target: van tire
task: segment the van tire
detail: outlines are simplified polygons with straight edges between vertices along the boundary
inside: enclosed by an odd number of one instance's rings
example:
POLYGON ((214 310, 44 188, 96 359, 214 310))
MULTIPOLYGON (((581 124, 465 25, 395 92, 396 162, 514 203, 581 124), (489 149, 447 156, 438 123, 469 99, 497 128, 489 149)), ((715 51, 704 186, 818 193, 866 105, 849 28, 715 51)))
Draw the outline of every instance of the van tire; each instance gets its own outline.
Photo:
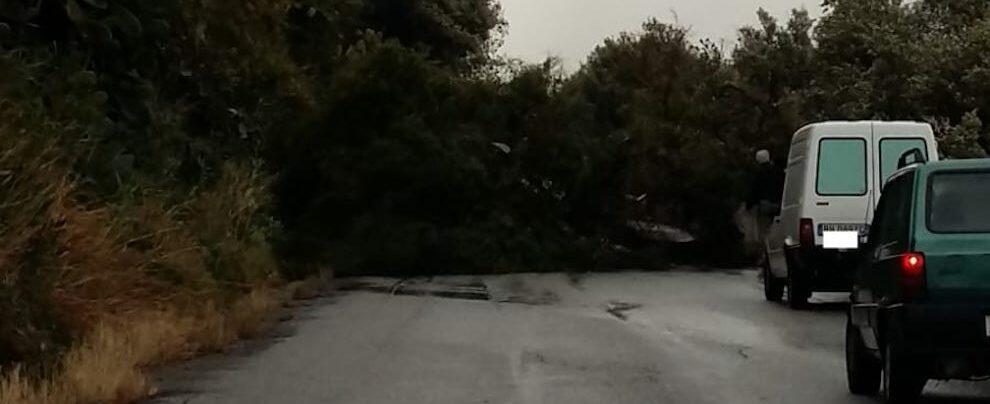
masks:
POLYGON ((862 339, 859 328, 852 323, 851 319, 847 319, 845 343, 847 379, 850 392, 855 395, 874 396, 880 391, 882 367, 880 361, 869 352, 862 339))
POLYGON ((806 309, 811 293, 803 279, 794 268, 789 266, 788 270, 787 285, 788 304, 791 309, 798 310, 806 309))
POLYGON ((779 279, 774 276, 770 267, 770 260, 768 254, 765 255, 762 266, 765 299, 770 302, 782 302, 784 293, 784 288, 785 286, 783 280, 779 279))

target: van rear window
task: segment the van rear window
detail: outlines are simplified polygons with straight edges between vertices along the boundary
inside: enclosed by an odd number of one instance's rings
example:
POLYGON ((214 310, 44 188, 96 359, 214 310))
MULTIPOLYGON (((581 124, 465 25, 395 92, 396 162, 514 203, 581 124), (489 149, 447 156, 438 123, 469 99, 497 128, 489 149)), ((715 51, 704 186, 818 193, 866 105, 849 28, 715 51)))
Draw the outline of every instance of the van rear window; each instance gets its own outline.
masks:
POLYGON ((990 175, 990 171, 977 172, 939 173, 932 176, 929 186, 927 219, 929 230, 938 233, 990 233, 990 175))
POLYGON ((824 196, 860 196, 866 194, 867 186, 866 143, 865 139, 824 139, 820 142, 817 181, 817 194, 824 196))
POLYGON ((911 150, 916 149, 922 152, 926 159, 929 158, 925 140, 920 138, 888 138, 881 140, 880 145, 881 184, 884 184, 898 168, 897 165, 901 157, 907 152, 911 150))

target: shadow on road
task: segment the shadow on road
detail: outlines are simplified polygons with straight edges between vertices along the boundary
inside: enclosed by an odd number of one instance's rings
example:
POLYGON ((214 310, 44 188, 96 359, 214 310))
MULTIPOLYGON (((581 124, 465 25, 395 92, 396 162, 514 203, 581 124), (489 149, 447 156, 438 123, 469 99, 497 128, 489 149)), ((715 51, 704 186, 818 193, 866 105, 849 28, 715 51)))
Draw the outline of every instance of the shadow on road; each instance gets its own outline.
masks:
POLYGON ((817 312, 843 312, 847 310, 850 305, 846 302, 827 302, 825 303, 809 303, 805 308, 806 311, 817 312))

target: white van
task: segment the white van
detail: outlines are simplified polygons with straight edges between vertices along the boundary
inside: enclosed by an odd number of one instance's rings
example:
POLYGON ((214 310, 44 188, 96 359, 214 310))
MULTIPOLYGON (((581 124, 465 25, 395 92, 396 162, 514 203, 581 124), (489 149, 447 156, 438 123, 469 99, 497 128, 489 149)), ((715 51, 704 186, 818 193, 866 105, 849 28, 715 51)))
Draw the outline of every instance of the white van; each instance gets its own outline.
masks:
POLYGON ((938 161, 937 145, 931 126, 925 123, 903 122, 826 122, 809 125, 797 131, 791 144, 780 214, 774 221, 765 241, 764 279, 766 299, 781 302, 786 285, 790 307, 802 308, 814 291, 849 291, 859 246, 865 239, 884 183, 907 159, 938 161))

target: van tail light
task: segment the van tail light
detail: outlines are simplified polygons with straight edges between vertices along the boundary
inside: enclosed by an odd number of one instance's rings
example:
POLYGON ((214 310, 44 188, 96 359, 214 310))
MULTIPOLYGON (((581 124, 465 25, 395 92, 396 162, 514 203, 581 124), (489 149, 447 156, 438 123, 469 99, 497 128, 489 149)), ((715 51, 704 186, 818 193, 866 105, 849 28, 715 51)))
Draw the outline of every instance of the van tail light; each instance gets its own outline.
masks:
POLYGON ((808 249, 812 249, 815 245, 815 237, 814 224, 812 219, 805 218, 800 220, 799 236, 799 240, 801 248, 808 249))
POLYGON ((903 296, 908 298, 919 297, 924 291, 926 284, 926 266, 925 257, 922 253, 910 252, 901 256, 899 265, 901 285, 903 296))

